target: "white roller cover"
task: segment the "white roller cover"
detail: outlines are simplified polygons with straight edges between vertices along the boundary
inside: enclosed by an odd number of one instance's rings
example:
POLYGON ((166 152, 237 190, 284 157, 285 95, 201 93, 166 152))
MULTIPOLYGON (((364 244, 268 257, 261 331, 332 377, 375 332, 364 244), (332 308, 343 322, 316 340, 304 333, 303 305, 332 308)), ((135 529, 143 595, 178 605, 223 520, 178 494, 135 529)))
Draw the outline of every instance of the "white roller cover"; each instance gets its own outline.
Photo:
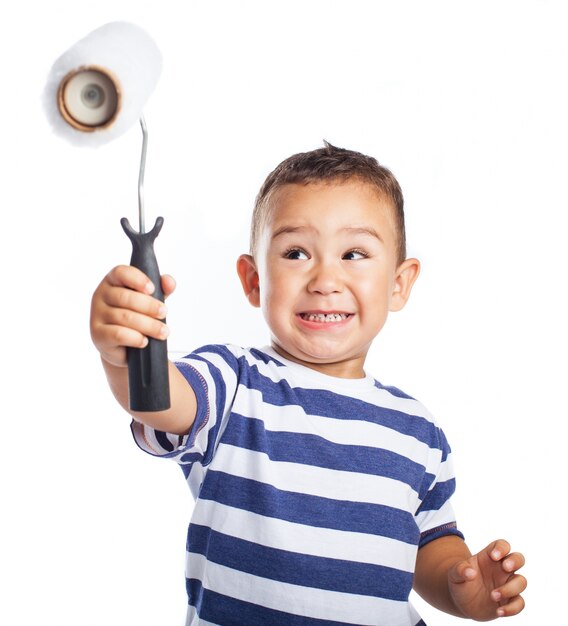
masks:
POLYGON ((92 32, 60 56, 54 64, 49 74, 44 94, 44 104, 47 115, 55 133, 74 144, 82 146, 97 146, 110 141, 119 136, 140 119, 144 106, 155 87, 161 73, 161 54, 153 39, 141 28, 133 24, 125 22, 111 22, 92 32), (88 131, 76 129, 63 117, 58 105, 58 92, 61 84, 70 73, 89 67, 100 68, 109 73, 117 84, 120 95, 119 110, 113 122, 104 127, 88 131))

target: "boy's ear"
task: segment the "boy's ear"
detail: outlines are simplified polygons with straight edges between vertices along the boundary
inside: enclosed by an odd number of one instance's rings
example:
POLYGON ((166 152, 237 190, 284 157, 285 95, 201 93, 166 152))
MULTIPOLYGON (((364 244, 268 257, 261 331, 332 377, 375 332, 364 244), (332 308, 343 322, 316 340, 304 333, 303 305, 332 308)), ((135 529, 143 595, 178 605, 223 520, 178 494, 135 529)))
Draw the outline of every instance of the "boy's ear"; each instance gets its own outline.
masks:
POLYGON ((394 312, 399 311, 404 307, 410 295, 413 286, 420 272, 420 263, 417 259, 411 258, 400 264, 396 271, 393 291, 390 306, 390 311, 394 312))
POLYGON ((252 306, 256 307, 260 307, 259 277, 254 259, 251 255, 243 254, 237 259, 237 270, 245 295, 252 306))

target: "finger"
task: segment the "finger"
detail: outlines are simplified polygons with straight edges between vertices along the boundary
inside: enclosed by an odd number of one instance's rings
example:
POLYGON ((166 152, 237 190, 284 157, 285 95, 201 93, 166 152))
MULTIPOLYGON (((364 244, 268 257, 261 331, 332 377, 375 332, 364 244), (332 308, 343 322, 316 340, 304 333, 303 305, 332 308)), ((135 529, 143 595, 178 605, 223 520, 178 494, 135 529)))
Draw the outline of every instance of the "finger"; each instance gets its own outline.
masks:
POLYGON ((527 581, 525 577, 521 575, 514 575, 504 584, 494 590, 491 595, 493 600, 497 602, 507 601, 519 595, 524 592, 527 586, 527 581))
POLYGON ((127 311, 131 311, 159 319, 163 319, 167 313, 167 307, 159 300, 146 294, 123 287, 113 287, 106 290, 104 297, 105 304, 112 309, 121 309, 127 311))
POLYGON ((109 341, 109 347, 113 349, 116 345, 122 348, 144 348, 148 343, 148 337, 133 329, 121 326, 109 326, 105 327, 109 341))
POLYGON ((117 367, 125 367, 127 364, 127 355, 126 348, 144 348, 148 343, 148 338, 136 331, 124 327, 112 326, 107 326, 102 327, 96 334, 96 344, 103 360, 117 367))
POLYGON ((143 293, 152 294, 155 290, 153 283, 141 270, 133 266, 119 265, 111 270, 107 275, 105 279, 111 286, 120 287, 126 287, 143 293))
POLYGON ((509 543, 505 540, 500 539, 494 542, 487 547, 486 551, 490 556, 492 560, 496 561, 500 560, 509 554, 511 548, 509 543))
POLYGON ((503 569, 507 572, 513 572, 521 568, 525 565, 525 559, 523 554, 516 552, 518 553, 512 553, 507 555, 505 559, 503 559, 502 565, 503 569))
MULTIPOLYGON (((104 326, 112 328, 122 328, 126 331, 133 331, 138 334, 157 339, 162 340, 167 338, 169 334, 169 328, 162 322, 149 316, 131 310, 118 308, 109 308, 104 326)), ((122 337, 122 333, 115 337, 110 333, 112 337, 117 339, 117 345, 132 347, 139 347, 133 346, 129 343, 123 343, 122 337)), ((130 333, 125 333, 125 337, 130 337, 130 333)))
POLYGON ((498 617, 507 617, 516 615, 522 611, 525 606, 525 601, 521 596, 517 596, 513 598, 508 602, 502 606, 498 607, 496 613, 498 617))

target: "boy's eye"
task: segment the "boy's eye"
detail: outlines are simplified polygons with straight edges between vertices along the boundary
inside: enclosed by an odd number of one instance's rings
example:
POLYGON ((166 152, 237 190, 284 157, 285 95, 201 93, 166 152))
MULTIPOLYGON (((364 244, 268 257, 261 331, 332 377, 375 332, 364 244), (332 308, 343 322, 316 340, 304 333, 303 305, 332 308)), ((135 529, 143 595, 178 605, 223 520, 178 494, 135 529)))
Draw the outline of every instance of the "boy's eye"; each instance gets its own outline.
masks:
POLYGON ((344 254, 342 258, 344 260, 356 260, 363 259, 368 257, 367 253, 361 250, 350 250, 350 251, 344 254))
POLYGON ((295 248, 287 250, 284 254, 284 258, 292 260, 307 260, 308 256, 306 252, 300 249, 295 248))

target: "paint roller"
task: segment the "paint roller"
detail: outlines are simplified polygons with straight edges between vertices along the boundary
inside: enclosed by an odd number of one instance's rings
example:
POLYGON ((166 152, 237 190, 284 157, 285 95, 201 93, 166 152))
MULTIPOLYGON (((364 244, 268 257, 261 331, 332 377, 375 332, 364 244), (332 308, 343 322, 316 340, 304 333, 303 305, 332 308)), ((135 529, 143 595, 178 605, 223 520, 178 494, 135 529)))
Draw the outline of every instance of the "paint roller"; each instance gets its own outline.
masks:
MULTIPOLYGON (((151 279, 156 288, 154 296, 164 301, 159 270, 154 250, 154 242, 163 225, 163 217, 158 217, 153 228, 146 233, 143 191, 148 134, 142 110, 145 103, 154 89, 161 71, 161 54, 155 43, 143 29, 128 22, 111 22, 90 33, 61 55, 55 62, 50 72, 44 94, 44 108, 55 133, 75 145, 96 147, 117 138, 138 121, 143 132, 138 185, 139 231, 135 230, 126 218, 122 218, 121 224, 132 245, 131 264, 140 269, 151 279)), ((167 349, 167 342, 149 338, 149 344, 143 349, 128 348, 129 402, 132 411, 160 411, 170 407, 167 349)))

